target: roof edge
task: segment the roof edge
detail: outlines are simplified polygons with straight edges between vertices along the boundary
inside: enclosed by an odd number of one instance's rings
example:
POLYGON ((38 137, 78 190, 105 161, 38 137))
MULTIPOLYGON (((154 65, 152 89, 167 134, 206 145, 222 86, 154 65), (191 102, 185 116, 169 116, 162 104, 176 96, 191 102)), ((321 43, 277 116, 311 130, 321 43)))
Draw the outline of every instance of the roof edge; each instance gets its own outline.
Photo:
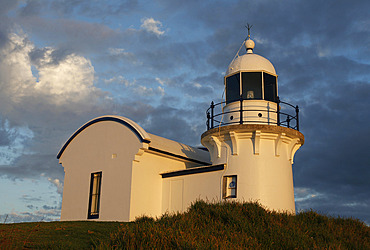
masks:
POLYGON ((103 116, 95 118, 89 121, 83 125, 77 130, 73 133, 73 134, 64 144, 57 156, 57 160, 58 158, 59 160, 65 150, 75 137, 85 129, 90 126, 96 123, 106 121, 112 121, 117 122, 129 128, 137 135, 141 142, 150 143, 151 139, 149 135, 143 128, 133 121, 127 118, 121 116, 109 115, 105 115, 107 116, 103 116))

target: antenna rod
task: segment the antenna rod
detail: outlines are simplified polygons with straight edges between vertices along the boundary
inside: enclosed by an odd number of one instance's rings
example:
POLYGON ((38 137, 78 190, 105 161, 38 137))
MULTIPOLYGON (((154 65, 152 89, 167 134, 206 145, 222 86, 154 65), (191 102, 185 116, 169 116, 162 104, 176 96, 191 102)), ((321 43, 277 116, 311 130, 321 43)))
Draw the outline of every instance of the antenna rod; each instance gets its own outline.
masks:
POLYGON ((250 25, 248 22, 246 26, 245 26, 248 30, 248 36, 246 40, 249 39, 250 39, 250 30, 253 26, 254 25, 250 25))

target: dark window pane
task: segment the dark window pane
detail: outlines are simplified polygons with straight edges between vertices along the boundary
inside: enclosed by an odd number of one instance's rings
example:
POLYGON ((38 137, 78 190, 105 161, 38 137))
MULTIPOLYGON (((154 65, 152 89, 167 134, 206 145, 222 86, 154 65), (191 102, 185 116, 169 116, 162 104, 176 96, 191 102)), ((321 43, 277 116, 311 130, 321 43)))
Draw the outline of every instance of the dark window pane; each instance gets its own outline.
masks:
POLYGON ((243 99, 262 99, 262 73, 260 72, 243 72, 242 75, 242 93, 243 99))
POLYGON ((236 74, 235 74, 226 78, 226 103, 229 103, 234 101, 239 100, 240 96, 240 74, 238 73, 236 74))
POLYGON ((88 219, 92 219, 99 218, 99 214, 100 196, 101 184, 102 172, 97 172, 99 173, 93 173, 91 174, 90 191, 89 204, 88 219))
POLYGON ((277 96, 276 81, 276 77, 272 75, 265 73, 263 73, 264 79, 264 99, 270 101, 276 102, 277 100, 277 96))

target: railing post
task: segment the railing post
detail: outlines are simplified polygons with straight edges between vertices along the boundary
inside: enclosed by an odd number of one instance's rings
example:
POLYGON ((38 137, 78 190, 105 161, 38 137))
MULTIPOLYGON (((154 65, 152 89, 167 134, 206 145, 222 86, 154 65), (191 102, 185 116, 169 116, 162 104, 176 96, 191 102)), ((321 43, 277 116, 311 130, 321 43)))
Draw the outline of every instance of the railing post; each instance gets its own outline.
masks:
POLYGON ((240 97, 240 124, 243 124, 243 99, 241 94, 240 97))
POLYGON ((214 125, 214 108, 215 106, 213 100, 211 103, 211 129, 213 129, 214 125))
POLYGON ((208 110, 207 113, 207 121, 206 126, 207 124, 207 130, 211 129, 210 128, 210 114, 208 110))
POLYGON ((277 126, 280 126, 280 100, 278 96, 277 99, 277 126))
POLYGON ((299 130, 299 109, 298 104, 295 109, 296 111, 296 126, 298 132, 299 130))
POLYGON ((289 114, 286 121, 287 121, 287 128, 290 128, 290 122, 291 120, 289 114))

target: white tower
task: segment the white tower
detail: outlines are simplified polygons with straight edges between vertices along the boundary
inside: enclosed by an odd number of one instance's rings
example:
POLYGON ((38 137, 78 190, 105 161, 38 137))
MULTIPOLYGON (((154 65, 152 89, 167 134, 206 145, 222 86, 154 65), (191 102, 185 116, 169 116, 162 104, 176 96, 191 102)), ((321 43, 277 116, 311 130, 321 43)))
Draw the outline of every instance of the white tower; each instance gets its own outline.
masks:
POLYGON ((235 199, 239 201, 258 201, 268 209, 283 212, 295 213, 294 189, 293 184, 292 166, 295 153, 304 143, 304 136, 299 131, 298 108, 290 104, 280 101, 278 96, 277 75, 274 67, 268 59, 253 53, 255 44, 248 34, 248 39, 244 42, 247 52, 243 56, 238 53, 227 69, 224 80, 226 96, 226 100, 217 104, 212 103, 207 112, 207 130, 202 136, 201 142, 210 151, 212 164, 227 164, 223 176, 223 199, 235 199))

